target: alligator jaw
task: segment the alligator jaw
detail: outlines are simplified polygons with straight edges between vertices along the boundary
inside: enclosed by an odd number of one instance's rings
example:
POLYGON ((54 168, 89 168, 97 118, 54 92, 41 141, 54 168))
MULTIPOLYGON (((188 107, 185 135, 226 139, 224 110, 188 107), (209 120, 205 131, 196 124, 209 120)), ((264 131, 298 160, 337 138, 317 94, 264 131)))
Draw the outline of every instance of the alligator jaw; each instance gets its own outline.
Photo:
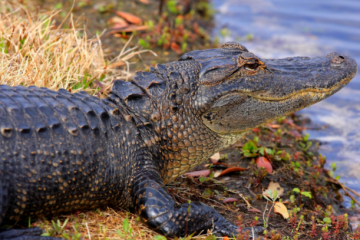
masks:
MULTIPOLYGON (((269 96, 270 97, 262 97, 258 92, 252 93, 248 93, 246 94, 247 96, 255 98, 259 100, 268 101, 283 101, 292 98, 297 98, 307 93, 314 96, 319 96, 320 98, 324 98, 334 94, 350 82, 353 77, 354 79, 355 73, 352 74, 352 75, 343 79, 337 83, 337 84, 330 88, 326 89, 311 89, 311 88, 298 91, 291 94, 287 94, 286 96, 273 98, 269 96)), ((241 92, 244 93, 246 92, 241 92)))
POLYGON ((352 78, 356 75, 357 67, 355 60, 350 57, 337 53, 331 53, 324 57, 317 57, 313 58, 303 57, 297 57, 281 59, 271 59, 263 60, 270 70, 271 73, 247 77, 242 83, 239 90, 249 96, 263 100, 270 101, 279 101, 298 96, 308 92, 313 92, 313 94, 319 94, 326 97, 333 94, 349 83, 352 78))

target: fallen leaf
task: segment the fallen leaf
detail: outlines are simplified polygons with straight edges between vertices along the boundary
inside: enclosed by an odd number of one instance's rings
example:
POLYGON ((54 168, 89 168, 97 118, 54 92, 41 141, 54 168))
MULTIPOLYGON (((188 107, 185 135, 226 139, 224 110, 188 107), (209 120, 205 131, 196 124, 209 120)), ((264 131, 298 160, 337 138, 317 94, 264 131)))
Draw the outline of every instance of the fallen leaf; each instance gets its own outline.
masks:
POLYGON ((259 133, 261 130, 258 128, 254 128, 251 130, 255 133, 259 133))
POLYGON ((271 190, 272 194, 276 189, 277 193, 277 197, 279 197, 284 193, 284 189, 281 187, 279 183, 273 182, 271 181, 268 186, 268 187, 263 193, 264 196, 271 197, 268 194, 268 190, 271 190))
POLYGON ((289 218, 289 214, 287 209, 285 205, 284 204, 280 202, 276 202, 274 206, 274 212, 279 214, 283 216, 284 220, 285 219, 289 218))
POLYGON ((280 128, 282 126, 275 124, 271 124, 270 127, 274 129, 280 128))
POLYGON ((125 28, 129 26, 129 24, 128 23, 124 24, 115 23, 112 27, 112 30, 120 30, 125 28))
POLYGON ((221 239, 225 240, 229 240, 230 239, 226 236, 225 236, 221 239))
POLYGON ((229 197, 231 198, 226 198, 222 200, 224 203, 235 202, 239 200, 240 199, 229 197))
POLYGON ((182 52, 182 51, 179 45, 174 42, 172 42, 170 47, 171 47, 172 50, 178 54, 181 54, 182 52))
POLYGON ((113 17, 108 20, 109 25, 110 24, 116 24, 128 26, 129 24, 126 20, 120 17, 116 16, 113 17))
POLYGON ((248 211, 253 212, 263 213, 258 209, 254 208, 250 208, 249 210, 248 208, 248 211))
POLYGON ((218 152, 214 154, 210 157, 211 162, 214 163, 218 162, 220 158, 220 153, 218 152))
POLYGON ((246 168, 236 167, 233 167, 226 169, 222 171, 219 175, 220 176, 224 175, 231 172, 240 171, 244 171, 248 169, 246 168))
POLYGON ((139 31, 147 30, 148 28, 148 26, 143 26, 129 25, 128 27, 119 29, 112 28, 112 29, 108 34, 122 33, 130 32, 139 31))
POLYGON ((214 171, 214 177, 216 178, 220 176, 222 171, 223 170, 216 170, 218 171, 214 171))
POLYGON ((123 18, 130 23, 138 25, 142 23, 142 19, 130 13, 125 12, 121 11, 116 11, 116 14, 121 17, 123 18))
POLYGON ((211 171, 209 170, 199 170, 201 171, 197 171, 185 173, 186 176, 193 176, 191 177, 200 176, 207 176, 209 175, 211 171))
POLYGON ((273 171, 273 170, 272 166, 270 162, 267 158, 263 157, 259 157, 256 159, 256 163, 258 168, 263 167, 266 169, 267 169, 268 173, 272 173, 273 171))
POLYGON ((141 2, 148 5, 149 3, 149 1, 147 0, 138 0, 141 2))
POLYGON ((199 26, 197 22, 194 22, 193 24, 193 28, 196 35, 195 36, 198 34, 199 34, 199 26))

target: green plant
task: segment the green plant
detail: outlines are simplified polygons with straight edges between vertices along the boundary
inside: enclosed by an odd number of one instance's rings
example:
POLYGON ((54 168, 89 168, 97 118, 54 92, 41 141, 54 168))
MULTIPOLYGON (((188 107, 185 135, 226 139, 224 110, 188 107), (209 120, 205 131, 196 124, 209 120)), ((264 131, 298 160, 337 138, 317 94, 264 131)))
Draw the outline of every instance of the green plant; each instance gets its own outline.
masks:
POLYGON ((52 236, 59 235, 63 233, 64 228, 66 225, 69 219, 66 219, 62 225, 60 220, 57 220, 55 223, 52 219, 51 223, 52 221, 53 230, 52 228, 49 232, 47 229, 47 232, 42 234, 41 236, 52 236))
POLYGON ((122 231, 120 230, 116 230, 117 234, 123 239, 130 240, 135 240, 137 237, 138 236, 132 233, 133 229, 134 228, 131 228, 129 224, 129 219, 127 215, 122 224, 122 231))
POLYGON ((153 239, 156 240, 167 240, 167 238, 165 236, 157 235, 156 236, 155 235, 153 239))
POLYGON ((304 152, 305 152, 312 146, 312 142, 310 141, 308 141, 310 135, 308 134, 306 134, 303 138, 303 142, 300 142, 300 146, 302 147, 304 152))
POLYGON ((300 218, 300 220, 296 229, 297 232, 301 226, 301 225, 304 221, 304 215, 301 215, 300 218))
POLYGON ((292 189, 292 192, 298 193, 299 195, 299 205, 301 205, 301 195, 306 197, 312 199, 312 197, 311 192, 306 192, 308 191, 300 190, 299 188, 296 188, 292 189))
POLYGON ((214 172, 211 172, 209 175, 209 177, 201 176, 199 178, 199 182, 202 183, 213 179, 214 177, 214 172))
MULTIPOLYGON (((331 169, 332 170, 328 171, 328 173, 330 177, 334 177, 334 172, 335 172, 337 168, 336 163, 332 163, 331 165, 331 169)), ((335 179, 338 180, 340 179, 340 176, 336 176, 335 179)))
POLYGON ((264 228, 267 228, 270 214, 272 209, 274 206, 276 202, 277 197, 278 199, 278 194, 276 190, 272 191, 269 188, 268 192, 268 196, 267 197, 264 193, 263 196, 267 201, 264 212, 263 211, 263 216, 264 228), (271 202, 272 202, 272 206, 271 207, 269 211, 268 209, 268 203, 271 202), (264 215, 266 215, 266 211, 268 211, 267 217, 264 215))
POLYGON ((246 157, 253 157, 258 155, 259 147, 258 149, 257 145, 259 138, 255 136, 253 140, 249 140, 247 143, 246 142, 242 148, 242 154, 246 157))
POLYGON ((293 192, 300 193, 302 195, 311 199, 312 197, 311 192, 307 192, 302 190, 297 189, 299 188, 295 188, 291 191, 293 192))

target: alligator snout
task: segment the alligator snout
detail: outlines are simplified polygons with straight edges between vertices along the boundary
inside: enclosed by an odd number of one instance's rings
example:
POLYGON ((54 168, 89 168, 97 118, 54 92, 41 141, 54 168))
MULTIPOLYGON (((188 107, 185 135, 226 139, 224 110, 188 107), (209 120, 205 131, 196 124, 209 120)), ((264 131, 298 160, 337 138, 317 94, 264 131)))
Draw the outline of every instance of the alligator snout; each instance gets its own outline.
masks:
MULTIPOLYGON (((334 64, 341 64, 345 62, 350 58, 340 53, 334 52, 333 53, 329 53, 326 57, 331 58, 331 63, 334 64)), ((352 60, 351 57, 350 59, 352 60)))

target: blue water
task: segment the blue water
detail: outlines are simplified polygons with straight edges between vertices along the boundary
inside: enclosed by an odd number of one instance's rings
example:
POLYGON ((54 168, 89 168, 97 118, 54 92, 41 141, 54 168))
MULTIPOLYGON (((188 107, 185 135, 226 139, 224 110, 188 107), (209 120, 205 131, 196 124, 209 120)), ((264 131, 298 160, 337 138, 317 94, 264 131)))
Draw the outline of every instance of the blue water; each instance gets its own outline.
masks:
MULTIPOLYGON (((360 1, 356 0, 247 0, 240 1, 232 0, 213 0, 214 6, 218 12, 215 19, 216 27, 213 35, 219 37, 221 42, 230 41, 238 41, 245 45, 250 51, 263 58, 278 58, 292 56, 315 56, 324 55, 334 51, 349 55, 355 59, 360 69, 360 1), (220 35, 219 33, 225 26, 231 33, 220 35), (251 40, 247 37, 251 34, 251 40)), ((311 119, 311 126, 330 126, 324 130, 307 130, 311 138, 320 140, 323 144, 319 151, 327 157, 328 167, 332 163, 336 163, 337 169, 334 174, 341 176, 341 181, 351 188, 360 193, 360 75, 359 70, 357 76, 343 89, 336 94, 325 100, 299 112, 301 114, 311 119)), ((348 198, 346 205, 349 205, 348 198)))

